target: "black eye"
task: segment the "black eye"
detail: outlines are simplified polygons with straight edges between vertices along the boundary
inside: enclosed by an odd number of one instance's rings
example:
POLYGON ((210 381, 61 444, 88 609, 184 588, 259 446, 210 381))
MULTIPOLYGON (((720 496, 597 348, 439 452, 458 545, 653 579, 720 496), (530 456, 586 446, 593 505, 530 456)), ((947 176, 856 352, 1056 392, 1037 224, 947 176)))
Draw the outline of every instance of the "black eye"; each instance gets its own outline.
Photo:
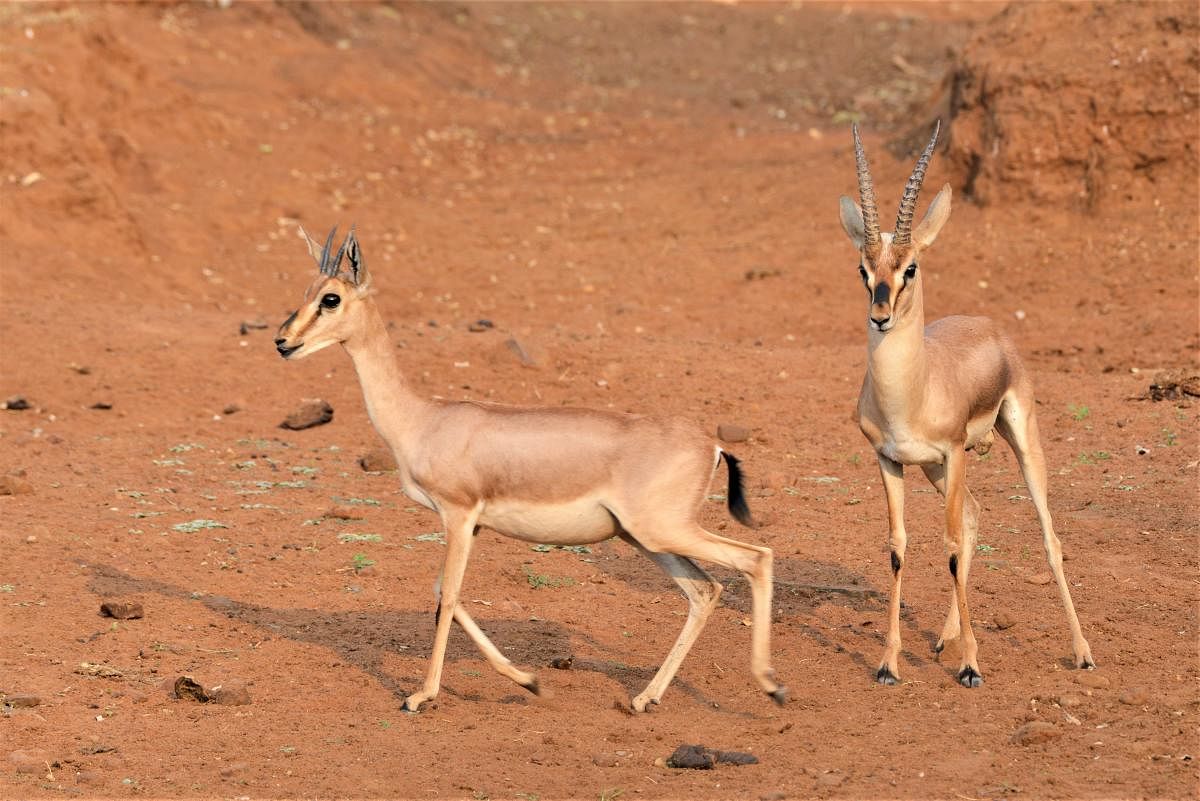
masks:
POLYGON ((323 295, 320 302, 321 306, 326 309, 335 309, 340 303, 341 299, 339 295, 332 293, 328 293, 323 295))
POLYGON ((916 274, 918 267, 916 263, 911 263, 906 269, 904 275, 906 280, 908 279, 912 279, 916 274))
POLYGON ((868 274, 864 266, 860 264, 858 269, 862 280, 865 286, 868 282, 868 274))

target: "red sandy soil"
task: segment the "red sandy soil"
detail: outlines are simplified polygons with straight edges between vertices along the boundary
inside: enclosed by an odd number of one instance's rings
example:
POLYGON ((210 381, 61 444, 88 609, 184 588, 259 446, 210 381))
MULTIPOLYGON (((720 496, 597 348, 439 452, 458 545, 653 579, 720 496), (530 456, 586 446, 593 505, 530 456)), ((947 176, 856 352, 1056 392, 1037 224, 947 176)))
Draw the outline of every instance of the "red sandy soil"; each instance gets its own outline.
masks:
MULTIPOLYGON (((883 204, 891 207, 912 164, 885 147, 926 121, 955 70, 1012 56, 1011 14, 990 34, 997 5, 434 5, 198 4, 0 6, 0 129, 4 165, 0 236, 0 397, 25 396, 32 408, 0 411, 0 471, 20 494, 0 498, 0 694, 41 698, 0 715, 0 796, 551 798, 1180 798, 1197 794, 1198 435, 1194 399, 1147 400, 1157 369, 1197 367, 1197 217, 1195 142, 1176 143, 1151 170, 1107 160, 1097 203, 1062 202, 1018 188, 981 206, 961 201, 924 264, 927 314, 988 314, 1016 339, 1036 378, 1056 518, 1076 605, 1100 669, 1075 671, 1064 617, 1047 574, 1034 514, 1011 453, 1001 444, 968 468, 983 514, 971 593, 985 686, 969 692, 953 682, 959 651, 931 655, 948 597, 938 497, 912 476, 901 686, 877 687, 889 578, 884 502, 872 453, 850 419, 865 364, 865 306, 854 255, 837 222, 837 195, 855 190, 847 120, 861 118, 883 204), (399 710, 423 678, 432 639, 438 520, 400 494, 393 474, 363 472, 357 459, 377 446, 349 360, 337 350, 285 364, 270 342, 313 274, 295 224, 317 234, 356 222, 403 365, 428 395, 649 412, 750 427, 750 440, 737 444, 761 530, 740 529, 716 499, 704 508, 705 525, 775 549, 774 663, 793 696, 777 709, 749 678, 749 591, 741 578, 717 570, 728 590, 660 707, 645 716, 625 712, 682 626, 686 603, 654 566, 621 543, 545 553, 485 531, 476 546, 465 589, 472 615, 517 664, 538 670, 546 695, 535 699, 492 672, 461 632, 452 635, 441 697, 417 716, 399 710), (683 742, 754 753, 759 764, 688 772, 655 765, 683 742), (248 689, 249 705, 200 704, 170 695, 176 677, 248 689), (333 423, 295 433, 276 426, 306 396, 332 403, 333 423), (145 617, 117 621, 97 615, 104 598, 141 601, 145 617), (1029 722, 1047 723, 1043 740, 1013 738, 1029 722), (506 343, 512 337, 535 359, 524 367, 506 343), (336 503, 362 519, 322 517, 336 503)), ((1135 7, 1105 33, 1120 58, 1136 60, 1156 5, 1135 7)), ((1175 65, 1183 136, 1195 136, 1195 37, 1175 65)), ((1018 23, 1050 37, 1075 31, 1042 5, 1021 11, 1018 23)), ((963 163, 938 155, 926 184, 966 183, 963 163)), ((1072 78, 1054 99, 1073 109, 1088 85, 1072 78)), ((1047 45, 1042 70, 1066 69, 1070 50, 1047 45)), ((1178 3, 1183 34, 1195 30, 1196 5, 1178 3)), ((985 175, 993 191, 1015 174, 999 166, 985 175)), ((1113 76, 1095 66, 1102 108, 1113 76)))

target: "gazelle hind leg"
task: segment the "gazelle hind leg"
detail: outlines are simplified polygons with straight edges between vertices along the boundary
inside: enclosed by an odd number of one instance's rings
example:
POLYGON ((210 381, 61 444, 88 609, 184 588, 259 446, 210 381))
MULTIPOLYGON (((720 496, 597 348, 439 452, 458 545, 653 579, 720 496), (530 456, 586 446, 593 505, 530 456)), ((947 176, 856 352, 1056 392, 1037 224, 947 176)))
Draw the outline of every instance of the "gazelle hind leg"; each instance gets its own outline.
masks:
POLYGON ((1075 662, 1078 668, 1095 668, 1089 645, 1082 632, 1064 573, 1061 544, 1054 530, 1048 505, 1046 466, 1037 423, 1032 404, 1026 409, 1020 407, 1015 398, 1009 397, 1003 401, 997 421, 997 428, 1012 448, 1016 456, 1039 519, 1047 559, 1057 583, 1071 632, 1075 662))
POLYGON ((773 554, 769 548, 749 544, 715 535, 693 522, 683 533, 655 536, 652 542, 641 541, 645 547, 690 559, 711 562, 744 573, 750 585, 752 601, 751 666, 752 674, 759 685, 775 702, 781 704, 786 701, 786 688, 775 680, 775 674, 770 664, 770 638, 773 554))
MULTIPOLYGON (((968 581, 971 563, 977 542, 980 505, 968 488, 964 486, 963 526, 964 546, 963 558, 959 567, 965 585, 968 581)), ((940 636, 933 648, 935 653, 940 653, 944 650, 945 644, 959 637, 961 630, 956 590, 952 589, 947 616, 940 636)), ((940 495, 945 496, 945 471, 942 465, 933 464, 921 466, 924 474, 940 495)))
POLYGON ((964 570, 960 569, 969 560, 968 539, 964 532, 965 497, 967 493, 964 474, 965 470, 966 452, 959 446, 952 446, 945 456, 945 544, 958 612, 963 653, 957 678, 958 682, 969 689, 982 685, 982 677, 977 660, 977 643, 973 630, 968 605, 964 570))
POLYGON ((672 554, 650 552, 630 535, 622 533, 621 538, 633 545, 658 565, 684 591, 689 603, 688 616, 676 640, 652 680, 642 692, 632 700, 633 710, 640 712, 646 711, 650 705, 658 704, 662 695, 673 679, 679 667, 702 630, 712 611, 716 606, 723 586, 689 559, 672 554))

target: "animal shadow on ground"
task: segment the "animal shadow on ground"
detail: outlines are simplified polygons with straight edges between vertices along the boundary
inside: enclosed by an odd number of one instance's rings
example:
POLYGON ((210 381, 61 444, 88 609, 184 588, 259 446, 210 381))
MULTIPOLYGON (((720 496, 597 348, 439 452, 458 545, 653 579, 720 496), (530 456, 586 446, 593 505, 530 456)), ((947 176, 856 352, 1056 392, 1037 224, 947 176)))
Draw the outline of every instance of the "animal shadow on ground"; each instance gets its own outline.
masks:
MULTIPOLYGON (((273 635, 322 647, 335 652, 345 664, 354 666, 370 676, 402 702, 423 680, 423 675, 394 676, 383 669, 384 657, 390 652, 428 660, 434 636, 434 613, 432 601, 427 612, 396 609, 388 612, 329 612, 300 608, 273 608, 217 595, 200 595, 160 579, 134 576, 110 565, 92 564, 88 589, 100 597, 143 594, 193 602, 232 620, 257 627, 273 635)), ((572 654, 571 637, 579 638, 601 653, 611 653, 614 659, 575 659, 571 669, 597 672, 622 685, 631 696, 642 690, 656 672, 658 666, 634 667, 619 661, 623 654, 578 632, 573 632, 549 621, 491 619, 481 624, 488 635, 516 664, 537 670, 546 669, 552 660, 572 654)), ((483 658, 473 644, 458 627, 453 627, 446 654, 446 661, 475 660, 483 658)), ((677 677, 672 687, 709 706, 710 701, 698 689, 677 677)), ((527 695, 515 694, 498 699, 505 703, 527 703, 527 695)), ((443 692, 469 700, 480 700, 443 685, 443 692)))
MULTIPOLYGON (((774 582, 772 617, 775 623, 785 620, 796 630, 825 650, 839 652, 847 650, 841 645, 834 642, 818 627, 806 622, 818 617, 817 607, 833 604, 869 614, 886 613, 888 594, 873 588, 862 576, 836 563, 775 557, 773 568, 774 582)), ((598 550, 597 566, 608 575, 639 591, 655 592, 675 588, 672 583, 650 560, 622 558, 613 544, 603 543, 598 550)), ((751 615, 752 603, 749 584, 740 573, 702 565, 725 587, 721 596, 721 605, 747 616, 751 615)), ((851 648, 847 654, 853 662, 873 674, 876 668, 877 650, 884 647, 884 631, 869 631, 855 626, 854 634, 862 638, 863 647, 870 650, 869 655, 851 648)), ((904 654, 913 665, 922 666, 926 661, 922 656, 904 649, 904 654)), ((902 601, 901 616, 906 623, 913 623, 909 608, 902 601)), ((921 635, 932 646, 938 635, 923 629, 921 635)))

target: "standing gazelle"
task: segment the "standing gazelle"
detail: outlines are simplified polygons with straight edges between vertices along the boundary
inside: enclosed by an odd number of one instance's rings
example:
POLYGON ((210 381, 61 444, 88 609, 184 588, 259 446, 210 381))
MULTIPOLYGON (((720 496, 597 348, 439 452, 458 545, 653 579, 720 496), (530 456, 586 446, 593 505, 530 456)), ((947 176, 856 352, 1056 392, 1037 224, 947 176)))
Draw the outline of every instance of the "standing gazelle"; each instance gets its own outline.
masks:
POLYGON ((657 704, 718 601, 722 586, 692 560, 700 559, 741 571, 749 581, 753 602, 751 668, 758 685, 778 703, 784 703, 787 690, 775 680, 769 654, 772 550, 715 535, 700 527, 697 514, 722 455, 729 471, 728 503, 731 514, 746 526, 753 523, 744 498, 738 461, 691 425, 677 420, 559 407, 530 408, 423 399, 413 391, 396 363, 392 343, 372 295, 371 282, 353 228, 341 248, 332 256, 333 231, 322 249, 304 234, 321 273, 306 291, 302 306, 281 325, 275 343, 283 358, 301 358, 340 342, 356 367, 370 420, 396 456, 403 492, 440 515, 446 533, 446 555, 440 579, 439 613, 429 669, 422 689, 406 698, 403 708, 412 711, 438 694, 451 621, 457 621, 496 671, 537 694, 537 677, 512 665, 475 624, 460 601, 460 591, 474 535, 481 526, 524 541, 549 544, 587 544, 618 536, 646 554, 678 584, 689 601, 689 614, 676 641, 651 682, 631 703, 636 712, 657 704), (339 270, 345 254, 349 271, 339 270))
POLYGON ((903 465, 918 465, 945 500, 946 530, 944 539, 953 587, 949 612, 935 650, 940 653, 946 642, 962 634, 963 654, 957 681, 969 688, 982 684, 966 597, 967 581, 977 534, 979 506, 964 481, 967 451, 978 446, 982 452, 993 443, 993 426, 1012 447, 1035 506, 1043 534, 1044 546, 1070 625, 1076 667, 1094 668, 1089 645, 1083 636, 1062 568, 1062 551, 1048 510, 1046 469, 1035 416, 1032 382, 1012 342, 987 318, 952 316, 925 326, 919 254, 933 243, 951 211, 951 188, 947 183, 934 199, 921 223, 912 229, 917 197, 941 127, 939 123, 906 185, 893 234, 880 232, 873 185, 856 125, 853 130, 861 208, 845 195, 840 198, 841 223, 860 255, 859 273, 868 293, 868 364, 856 412, 859 426, 876 451, 888 505, 893 580, 886 648, 875 678, 884 685, 898 682, 900 589, 906 547, 903 465))

